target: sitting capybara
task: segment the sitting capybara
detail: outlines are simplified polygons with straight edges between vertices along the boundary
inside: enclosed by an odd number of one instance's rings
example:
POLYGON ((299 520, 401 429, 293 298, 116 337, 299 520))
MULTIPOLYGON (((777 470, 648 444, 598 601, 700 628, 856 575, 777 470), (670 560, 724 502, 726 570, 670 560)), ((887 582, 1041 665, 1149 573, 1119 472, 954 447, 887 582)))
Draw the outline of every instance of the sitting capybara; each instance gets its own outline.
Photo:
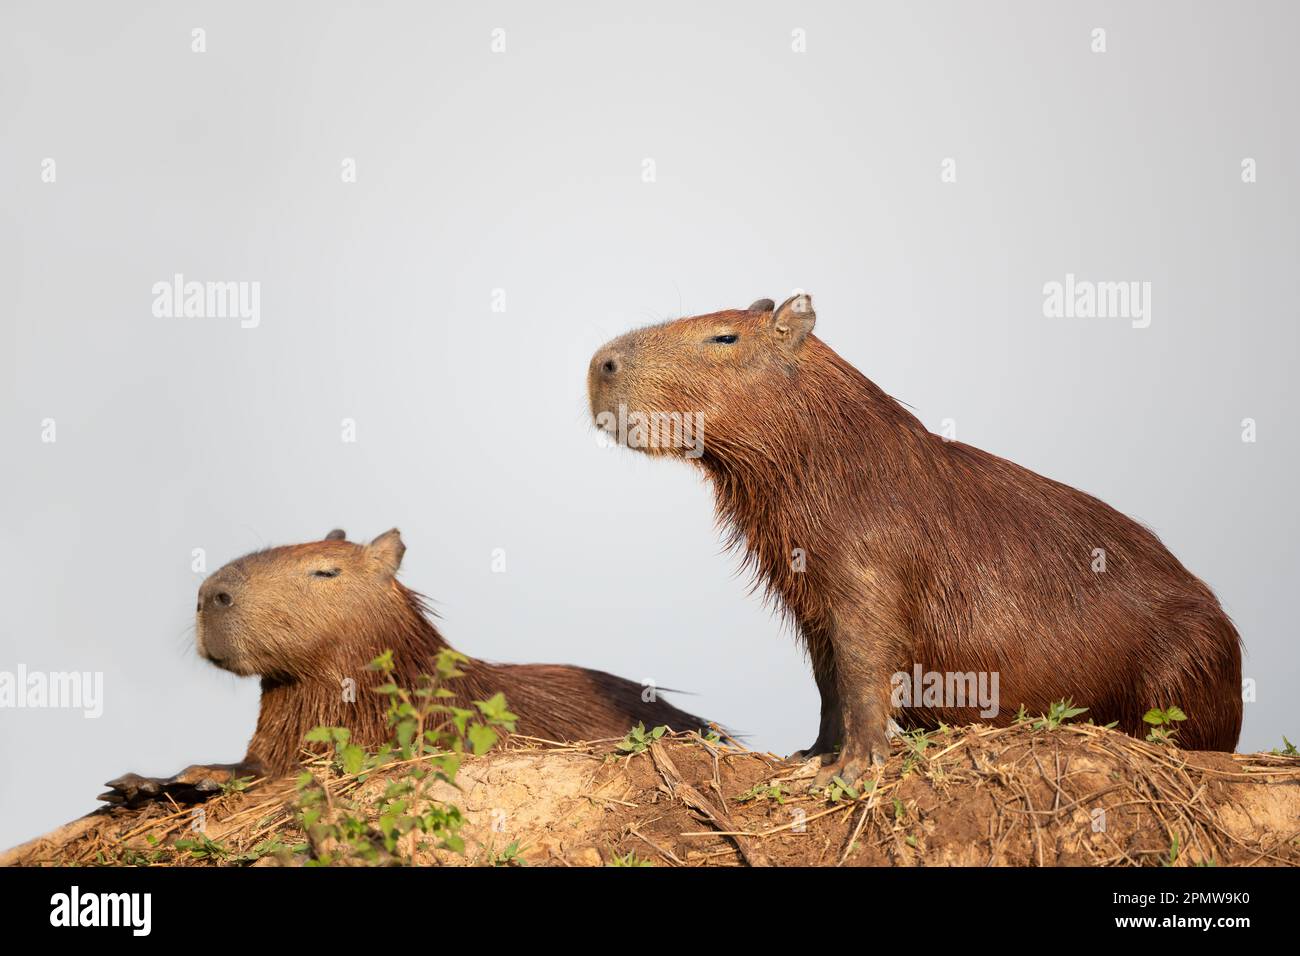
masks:
POLYGON ((640 329, 607 343, 593 356, 588 373, 589 400, 597 425, 644 452, 693 459, 712 482, 718 515, 767 589, 794 621, 809 653, 822 704, 819 734, 807 754, 823 755, 822 779, 856 777, 888 753, 886 730, 890 717, 909 728, 968 723, 982 718, 961 700, 909 701, 897 691, 914 672, 996 675, 1002 707, 992 722, 1007 724, 1021 704, 1034 715, 1069 697, 1093 719, 1141 736, 1145 711, 1174 704, 1187 713, 1176 740, 1186 748, 1232 750, 1242 719, 1240 638, 1211 591, 1179 563, 1151 532, 1093 497, 966 444, 941 439, 813 334, 815 316, 809 296, 799 294, 776 309, 771 301, 640 329))
MULTIPOLYGON (((349 542, 342 531, 332 531, 324 540, 255 552, 224 566, 205 580, 198 593, 196 643, 201 656, 236 675, 261 675, 261 702, 256 728, 242 763, 230 765, 195 765, 166 780, 129 774, 108 783, 107 801, 133 803, 165 793, 192 799, 238 776, 280 776, 297 765, 306 732, 319 725, 349 727, 352 741, 373 749, 392 739, 387 720, 388 698, 371 690, 386 679, 366 666, 385 651, 393 651, 393 682, 413 690, 422 675, 435 675, 437 655, 449 646, 430 620, 421 596, 395 578, 406 548, 395 528, 366 545, 349 542), (354 681, 355 693, 344 694, 347 679, 354 681)), ((638 723, 681 730, 707 728, 708 722, 676 708, 640 684, 600 671, 565 665, 492 663, 471 658, 458 666, 465 675, 443 685, 455 694, 440 703, 466 708, 501 691, 516 717, 516 733, 556 741, 595 740, 623 736, 638 723)))

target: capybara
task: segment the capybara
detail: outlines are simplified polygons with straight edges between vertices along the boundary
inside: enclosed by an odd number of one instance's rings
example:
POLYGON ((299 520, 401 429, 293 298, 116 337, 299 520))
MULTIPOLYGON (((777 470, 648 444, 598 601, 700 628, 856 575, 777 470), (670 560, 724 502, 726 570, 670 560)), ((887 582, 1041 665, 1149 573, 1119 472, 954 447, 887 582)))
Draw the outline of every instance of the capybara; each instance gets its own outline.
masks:
MULTIPOLYGON (((205 579, 198 592, 196 640, 199 655, 234 674, 262 677, 258 722, 242 763, 193 766, 166 780, 128 775, 111 782, 103 800, 132 803, 164 793, 194 797, 238 775, 280 776, 297 765, 306 732, 319 725, 349 727, 352 741, 374 749, 392 738, 387 721, 388 698, 371 690, 386 679, 366 666, 385 651, 392 650, 397 685, 414 690, 422 675, 435 675, 437 655, 449 646, 430 619, 422 597, 399 582, 396 575, 406 548, 396 528, 365 544, 348 542, 341 530, 332 531, 324 540, 254 552, 226 565, 205 579), (355 681, 353 694, 344 695, 346 680, 355 681)), ((472 658, 458 666, 464 675, 444 685, 455 694, 441 703, 473 709, 472 702, 503 692, 510 710, 517 715, 516 733, 556 741, 593 740, 623 736, 638 723, 687 731, 709 727, 708 722, 672 706, 656 691, 608 673, 569 665, 492 663, 472 658)))
POLYGON ((1175 739, 1185 748, 1232 750, 1242 720, 1240 639, 1214 595, 1145 528, 1095 498, 969 445, 939 437, 812 333, 815 317, 810 296, 800 294, 775 307, 772 301, 642 328, 601 346, 588 369, 589 400, 597 425, 647 453, 694 460, 713 485, 717 516, 769 594, 792 618, 809 654, 822 702, 818 737, 804 755, 822 755, 821 780, 855 778, 888 753, 887 721, 918 729, 990 719, 952 695, 919 702, 899 693, 913 673, 996 676, 1001 706, 992 723, 1008 724, 1021 704, 1035 716, 1068 697, 1093 720, 1141 737, 1148 709, 1176 705, 1186 714, 1175 739))

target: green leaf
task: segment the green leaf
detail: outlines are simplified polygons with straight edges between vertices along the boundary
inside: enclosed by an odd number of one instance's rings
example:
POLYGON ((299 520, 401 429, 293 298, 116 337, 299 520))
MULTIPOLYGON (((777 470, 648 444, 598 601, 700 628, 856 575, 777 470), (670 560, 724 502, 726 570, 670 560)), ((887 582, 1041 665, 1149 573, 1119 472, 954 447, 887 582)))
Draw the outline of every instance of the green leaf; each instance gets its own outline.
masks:
POLYGON ((365 765, 366 753, 362 747, 354 744, 348 744, 341 748, 340 755, 343 772, 349 775, 359 773, 365 765))
POLYGON ((397 723, 395 730, 396 738, 400 748, 404 753, 409 751, 418 727, 417 721, 413 719, 404 719, 397 723))
POLYGON ((856 800, 859 796, 859 791, 843 780, 843 778, 837 775, 833 779, 834 783, 846 794, 852 799, 856 800))
POLYGON ((486 701, 475 701, 476 705, 483 715, 493 721, 512 724, 518 720, 518 716, 510 711, 503 693, 498 692, 486 701))
POLYGON ((481 755, 489 750, 499 739, 498 734, 491 728, 480 724, 476 724, 468 729, 468 738, 475 755, 481 755))

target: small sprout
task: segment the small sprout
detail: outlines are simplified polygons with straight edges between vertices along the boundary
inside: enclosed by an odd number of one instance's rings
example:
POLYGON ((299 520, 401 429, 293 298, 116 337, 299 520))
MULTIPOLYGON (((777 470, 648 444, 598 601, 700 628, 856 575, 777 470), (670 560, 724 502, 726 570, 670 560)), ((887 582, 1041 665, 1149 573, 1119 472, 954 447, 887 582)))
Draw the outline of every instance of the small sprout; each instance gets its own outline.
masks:
POLYGON ((245 777, 237 777, 225 782, 221 786, 221 790, 223 795, 245 791, 250 785, 255 777, 249 776, 245 777))
POLYGON ((1086 712, 1088 708, 1074 706, 1072 701, 1068 698, 1052 703, 1049 707, 1048 713, 1033 721, 1032 726, 1034 730, 1055 730, 1063 723, 1072 718, 1086 712))
POLYGON ((1167 859, 1161 862, 1163 866, 1170 867, 1176 865, 1179 853, 1179 836, 1175 833, 1173 833, 1167 859))
POLYGON ((1291 756, 1300 756, 1300 750, 1283 734, 1283 741, 1284 747, 1281 749, 1277 748, 1273 748, 1271 752, 1276 755, 1291 756))
POLYGON ((517 839, 498 853, 489 853, 488 863, 493 867, 524 866, 527 864, 519 857, 520 849, 517 839))
POLYGON ((174 845, 176 850, 189 853, 194 859, 210 861, 220 861, 231 855, 231 851, 204 835, 200 835, 195 838, 177 840, 174 845))
POLYGON ((877 783, 873 780, 865 782, 865 790, 852 786, 841 777, 837 775, 832 780, 822 791, 826 799, 831 802, 840 802, 844 800, 855 801, 862 799, 864 793, 868 793, 875 789, 877 783))
POLYGON ((1166 709, 1152 708, 1142 717, 1145 723, 1152 725, 1152 729, 1146 738, 1148 742, 1163 743, 1172 742, 1177 732, 1173 724, 1186 720, 1188 716, 1176 706, 1171 706, 1166 709))
POLYGON ((784 804, 786 793, 779 782, 774 782, 770 784, 758 784, 736 798, 737 802, 743 803, 763 799, 773 799, 779 804, 784 804))
POLYGON ((652 742, 661 738, 667 731, 667 726, 658 726, 647 732, 643 723, 639 722, 616 747, 618 751, 632 755, 644 752, 652 742))
POLYGON ((902 772, 905 775, 919 765, 925 762, 925 752, 933 743, 930 733, 921 730, 903 732, 900 736, 906 748, 902 772))

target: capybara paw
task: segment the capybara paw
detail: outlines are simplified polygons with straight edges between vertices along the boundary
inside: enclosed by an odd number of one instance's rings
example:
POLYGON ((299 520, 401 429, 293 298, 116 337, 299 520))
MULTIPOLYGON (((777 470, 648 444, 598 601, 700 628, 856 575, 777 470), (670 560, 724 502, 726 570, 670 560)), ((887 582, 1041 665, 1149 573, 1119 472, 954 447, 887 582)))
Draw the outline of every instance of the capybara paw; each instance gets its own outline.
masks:
POLYGON ((131 772, 106 783, 110 790, 99 795, 98 799, 114 805, 133 807, 152 801, 169 797, 177 803, 199 803, 219 792, 234 779, 234 773, 230 768, 193 765, 168 778, 144 777, 131 772))
POLYGON ((128 773, 105 783, 109 790, 96 798, 114 805, 135 806, 161 797, 164 791, 165 780, 161 778, 145 777, 132 773, 128 773))
POLYGON ((791 753, 785 760, 790 763, 803 763, 815 757, 820 758, 822 763, 834 757, 835 753, 834 749, 826 747, 819 742, 815 742, 808 747, 791 753))
POLYGON ((165 785, 172 790, 191 788, 201 794, 219 791, 234 778, 234 773, 228 768, 220 768, 203 765, 191 765, 165 781, 165 785))
POLYGON ((886 762, 889 752, 887 743, 883 740, 859 748, 851 746, 845 747, 838 756, 824 763, 815 780, 814 787, 827 787, 837 778, 849 785, 854 785, 864 777, 872 768, 881 766, 886 762))

